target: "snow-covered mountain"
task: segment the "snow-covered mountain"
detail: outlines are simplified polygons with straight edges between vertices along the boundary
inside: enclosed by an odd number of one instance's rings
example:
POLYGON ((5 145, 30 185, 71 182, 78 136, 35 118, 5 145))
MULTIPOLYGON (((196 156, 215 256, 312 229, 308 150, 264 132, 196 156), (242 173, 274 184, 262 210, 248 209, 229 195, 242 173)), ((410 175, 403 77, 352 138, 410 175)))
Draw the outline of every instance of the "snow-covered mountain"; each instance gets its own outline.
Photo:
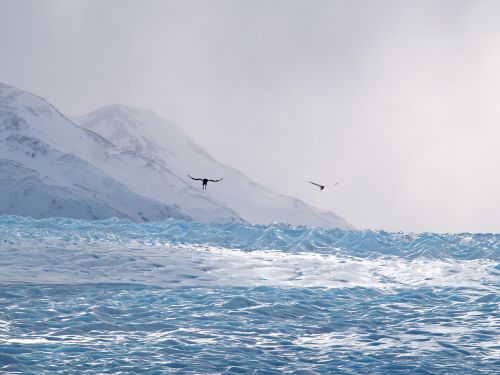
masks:
POLYGON ((207 152, 190 140, 184 132, 174 124, 160 118, 153 111, 116 105, 101 108, 85 116, 80 116, 76 120, 83 127, 98 133, 124 152, 137 153, 167 168, 196 189, 201 189, 201 182, 188 179, 188 173, 195 177, 224 178, 221 183, 209 183, 207 190, 203 191, 204 195, 233 209, 246 221, 253 224, 261 224, 273 222, 282 222, 294 225, 305 225, 326 227, 353 228, 350 224, 335 214, 312 207, 297 199, 278 194, 262 186, 236 170, 220 163, 210 156, 207 152))
POLYGON ((104 138, 73 123, 42 98, 0 83, 0 213, 27 215, 37 218, 56 216, 79 218, 98 218, 123 217, 138 221, 164 220, 171 217, 189 220, 193 219, 219 222, 242 221, 232 210, 217 205, 180 180, 168 170, 139 155, 121 151, 104 138), (155 184, 170 193, 172 200, 165 194, 161 200, 139 194, 127 185, 129 179, 136 181, 141 180, 144 185, 155 184), (178 194, 183 200, 195 202, 201 213, 197 216, 191 215, 176 205, 175 194, 171 186, 183 185, 184 189, 178 194))
POLYGON ((171 217, 204 222, 241 222, 258 223, 283 222, 291 224, 352 229, 351 225, 337 215, 311 207, 299 200, 277 194, 256 183, 237 171, 219 163, 193 142, 175 125, 159 118, 151 111, 120 106, 107 106, 77 119, 79 125, 64 116, 53 106, 38 96, 0 83, 0 212, 37 217, 63 216, 77 218, 92 218, 123 217, 138 221, 161 220, 171 217), (201 183, 188 179, 187 172, 200 177, 225 178, 221 183, 209 184, 208 190, 201 190, 201 183))

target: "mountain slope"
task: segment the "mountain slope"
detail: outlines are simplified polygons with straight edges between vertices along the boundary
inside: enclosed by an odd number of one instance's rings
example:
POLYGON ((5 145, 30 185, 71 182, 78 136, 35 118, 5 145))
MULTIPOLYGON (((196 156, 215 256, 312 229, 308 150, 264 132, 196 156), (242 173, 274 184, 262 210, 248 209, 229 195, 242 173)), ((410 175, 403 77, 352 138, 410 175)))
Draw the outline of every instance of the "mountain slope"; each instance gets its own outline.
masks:
POLYGON ((64 184, 58 183, 49 177, 12 160, 0 160, 0 193, 2 197, 0 201, 0 213, 7 214, 29 216, 36 218, 44 218, 56 216, 83 219, 101 219, 115 217, 126 218, 136 221, 158 221, 173 217, 183 219, 189 219, 187 215, 182 215, 177 208, 165 206, 153 201, 136 195, 111 179, 101 176, 97 173, 98 178, 89 170, 75 168, 75 159, 63 157, 62 163, 67 162, 73 173, 77 174, 86 180, 83 184, 64 184), (93 176, 101 188, 105 188, 108 194, 99 194, 86 177, 93 176))
POLYGON ((124 152, 136 153, 168 169, 195 188, 200 189, 202 183, 188 179, 187 173, 197 177, 224 178, 221 183, 210 183, 204 194, 213 200, 233 209, 246 221, 253 224, 264 224, 272 222, 282 222, 294 225, 303 225, 325 227, 335 227, 343 229, 353 229, 352 225, 333 213, 318 209, 294 198, 278 194, 253 181, 241 173, 216 161, 205 151, 189 139, 183 131, 174 124, 159 118, 153 111, 116 105, 101 108, 87 115, 76 118, 81 126, 98 133, 124 152))
POLYGON ((353 229, 351 225, 333 213, 314 208, 297 199, 278 194, 258 184, 239 172, 216 161, 205 151, 190 140, 180 128, 156 116, 152 111, 118 106, 105 107, 79 118, 80 126, 67 118, 44 99, 30 93, 0 83, 0 213, 6 213, 39 217, 61 216, 90 219, 116 216, 139 221, 162 220, 170 217, 212 223, 248 222, 254 224, 277 222, 299 225, 353 229), (198 177, 225 178, 221 183, 209 183, 208 190, 201 190, 201 183, 187 178, 188 172, 198 177))
POLYGON ((140 155, 121 151, 104 138, 73 123, 42 98, 0 83, 0 174, 1 180, 0 213, 11 213, 27 215, 35 217, 66 216, 77 218, 88 218, 125 217, 136 221, 153 220, 163 220, 169 217, 220 222, 242 221, 232 210, 211 201, 172 174, 169 170, 140 155), (175 204, 179 196, 185 200, 194 202, 195 208, 191 214, 175 204), (156 186, 155 192, 162 190, 164 194, 142 194, 133 188, 136 184, 145 187, 156 186))

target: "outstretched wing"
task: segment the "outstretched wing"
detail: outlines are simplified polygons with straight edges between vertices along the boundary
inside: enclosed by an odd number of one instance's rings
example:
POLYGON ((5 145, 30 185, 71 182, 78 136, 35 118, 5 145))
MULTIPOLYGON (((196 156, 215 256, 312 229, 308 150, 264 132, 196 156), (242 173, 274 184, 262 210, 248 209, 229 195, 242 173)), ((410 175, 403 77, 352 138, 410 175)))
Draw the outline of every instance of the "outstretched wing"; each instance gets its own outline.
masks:
POLYGON ((222 178, 221 178, 217 180, 213 180, 209 179, 209 181, 214 182, 218 182, 224 179, 222 178))
POLYGON ((316 186, 321 187, 322 185, 316 183, 311 181, 307 181, 310 183, 316 186))
POLYGON ((198 180, 202 181, 204 179, 196 178, 195 178, 191 176, 188 174, 189 177, 194 180, 198 180))

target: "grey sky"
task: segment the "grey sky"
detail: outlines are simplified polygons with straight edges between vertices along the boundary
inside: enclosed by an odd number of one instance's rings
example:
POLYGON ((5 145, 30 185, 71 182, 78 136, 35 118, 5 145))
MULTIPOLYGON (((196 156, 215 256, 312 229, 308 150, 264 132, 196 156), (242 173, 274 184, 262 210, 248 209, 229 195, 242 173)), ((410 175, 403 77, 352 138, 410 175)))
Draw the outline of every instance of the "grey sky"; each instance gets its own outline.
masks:
POLYGON ((500 22, 500 1, 397 1, 290 1, 218 1, 208 0, 192 1, 60 0, 44 1, 0 0, 0 81, 43 95, 66 114, 83 114, 105 104, 119 103, 150 108, 165 118, 175 121, 195 140, 219 160, 238 169, 271 188, 340 214, 359 228, 414 231, 442 231, 500 232, 500 22), (309 179, 331 185, 340 180, 340 185, 320 193, 304 181, 309 179))

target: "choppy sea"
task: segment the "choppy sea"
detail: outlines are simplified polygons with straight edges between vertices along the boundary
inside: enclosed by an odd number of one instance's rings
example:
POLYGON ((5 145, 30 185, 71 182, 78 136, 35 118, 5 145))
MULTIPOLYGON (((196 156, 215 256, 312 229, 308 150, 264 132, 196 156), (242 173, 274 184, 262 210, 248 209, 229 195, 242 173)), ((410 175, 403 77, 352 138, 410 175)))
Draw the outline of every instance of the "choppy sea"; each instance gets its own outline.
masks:
POLYGON ((21 374, 104 374, 108 373, 255 374, 500 374, 500 234, 475 234, 391 233, 380 231, 340 231, 281 225, 249 226, 238 224, 212 225, 179 221, 139 224, 117 219, 90 221, 57 218, 40 220, 11 216, 0 216, 0 373, 21 374))

